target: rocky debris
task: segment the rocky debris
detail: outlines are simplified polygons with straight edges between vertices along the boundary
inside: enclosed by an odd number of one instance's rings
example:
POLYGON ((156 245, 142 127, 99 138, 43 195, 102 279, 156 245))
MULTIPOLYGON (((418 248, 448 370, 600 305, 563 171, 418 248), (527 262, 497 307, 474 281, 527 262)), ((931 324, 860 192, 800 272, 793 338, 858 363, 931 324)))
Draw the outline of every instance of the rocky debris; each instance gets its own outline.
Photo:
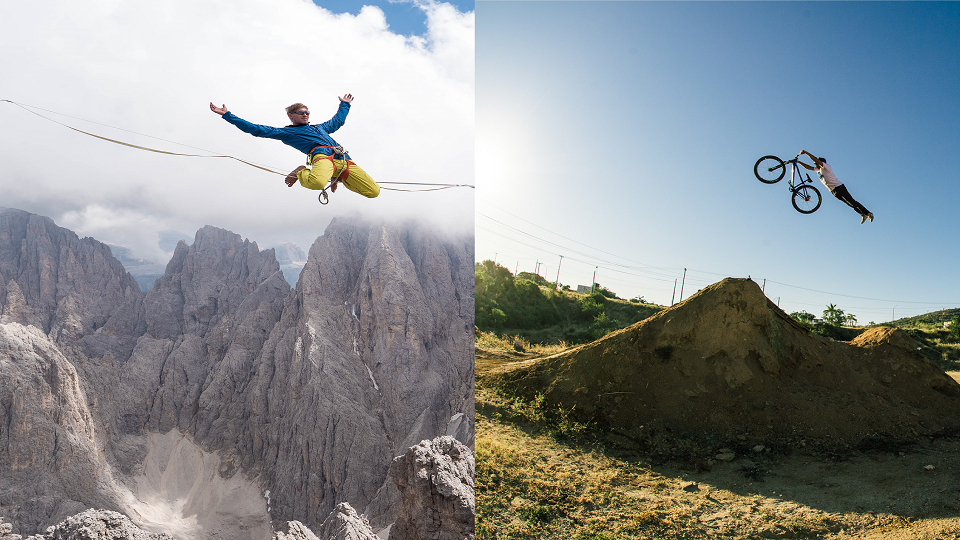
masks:
POLYGON ((491 384, 530 400, 539 392, 545 393, 547 406, 578 412, 576 420, 600 426, 614 443, 669 452, 671 438, 703 439, 710 446, 723 441, 733 442, 742 453, 759 444, 775 448, 793 448, 801 441, 814 442, 818 448, 848 448, 856 445, 911 440, 923 435, 960 429, 960 385, 917 351, 917 345, 903 331, 880 327, 866 331, 849 344, 813 334, 767 299, 755 281, 729 278, 704 289, 682 303, 595 342, 546 358, 503 366, 487 375, 491 384))
POLYGON ((319 538, 310 531, 310 529, 298 521, 288 521, 281 530, 275 531, 272 540, 319 540, 319 538))
POLYGON ((721 449, 718 454, 713 457, 717 460, 727 462, 734 460, 736 456, 734 452, 728 449, 721 449))
POLYGON ((364 517, 359 515, 347 502, 339 504, 318 529, 318 537, 324 540, 379 540, 364 517))
POLYGON ((20 535, 12 534, 13 526, 12 524, 3 522, 3 517, 0 517, 0 540, 21 540, 22 538, 20 535))
POLYGON ((681 482, 680 487, 683 491, 694 493, 700 491, 699 485, 695 482, 689 481, 681 482))
POLYGON ((110 511, 89 509, 77 515, 68 518, 57 525, 47 528, 46 534, 27 537, 23 540, 173 540, 172 536, 166 533, 151 533, 143 530, 133 524, 131 520, 122 514, 110 511))
POLYGON ((429 441, 425 440, 410 449, 403 455, 396 458, 390 468, 390 476, 401 492, 401 504, 397 519, 390 530, 389 540, 456 540, 473 539, 475 530, 474 457, 471 450, 452 437, 444 436, 429 441))
POLYGON ((473 439, 473 238, 445 236, 416 225, 336 217, 311 249, 300 280, 293 291, 284 280, 274 253, 221 228, 203 227, 190 245, 179 243, 164 274, 148 292, 143 294, 106 246, 55 226, 50 219, 0 208, 0 326, 0 348, 14 351, 0 361, 0 486, 6 487, 3 510, 19 529, 32 532, 91 506, 113 510, 126 508, 116 495, 118 485, 141 472, 151 435, 178 430, 207 453, 217 454, 223 479, 240 473, 257 478, 263 490, 274 494, 267 503, 272 521, 299 520, 315 530, 339 502, 350 501, 379 529, 394 521, 400 497, 388 474, 392 457, 420 441, 446 432, 453 417, 452 432, 467 442, 473 439))

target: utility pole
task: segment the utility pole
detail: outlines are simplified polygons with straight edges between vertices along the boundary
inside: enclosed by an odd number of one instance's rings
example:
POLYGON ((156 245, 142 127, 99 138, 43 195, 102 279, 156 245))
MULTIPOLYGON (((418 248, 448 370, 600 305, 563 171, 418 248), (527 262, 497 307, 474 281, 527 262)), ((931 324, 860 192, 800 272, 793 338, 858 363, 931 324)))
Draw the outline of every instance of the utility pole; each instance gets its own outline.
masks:
POLYGON ((595 282, 596 284, 595 279, 596 271, 598 267, 595 267, 591 283, 591 290, 590 288, 591 294, 594 292, 595 282))
POLYGON ((685 275, 687 270, 688 269, 684 268, 683 280, 681 282, 681 290, 680 297, 679 301, 682 301, 683 287, 684 289, 685 279, 685 275))
POLYGON ((766 279, 764 279, 762 287, 762 292, 765 292, 765 285, 766 279))
POLYGON ((557 278, 555 284, 555 288, 559 288, 559 279, 560 267, 562 264, 563 255, 560 255, 560 264, 559 262, 558 267, 557 278))
POLYGON ((493 261, 496 266, 496 261, 498 254, 499 253, 495 252, 495 256, 493 260, 493 261))
POLYGON ((675 282, 672 295, 671 298, 671 306, 673 306, 676 292, 676 285, 678 280, 675 279, 675 282))

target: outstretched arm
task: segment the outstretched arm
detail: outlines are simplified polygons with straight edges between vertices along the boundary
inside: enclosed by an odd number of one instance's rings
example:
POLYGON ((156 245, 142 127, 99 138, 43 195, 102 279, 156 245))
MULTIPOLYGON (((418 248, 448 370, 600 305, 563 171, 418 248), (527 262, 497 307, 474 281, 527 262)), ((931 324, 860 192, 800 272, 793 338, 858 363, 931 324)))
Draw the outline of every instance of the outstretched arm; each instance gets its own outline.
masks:
POLYGON ((352 102, 354 98, 349 92, 342 97, 338 97, 340 104, 337 112, 334 117, 327 121, 318 125, 329 133, 333 133, 339 129, 344 124, 352 102))
POLYGON ((228 112, 228 110, 225 105, 225 104, 220 107, 216 107, 211 101, 210 105, 210 109, 214 112, 221 116, 226 113, 228 112))
POLYGON ((810 170, 815 170, 823 167, 823 163, 817 157, 805 150, 801 150, 801 154, 804 154, 808 156, 812 159, 814 163, 813 167, 809 166, 802 162, 797 161, 806 168, 810 170))

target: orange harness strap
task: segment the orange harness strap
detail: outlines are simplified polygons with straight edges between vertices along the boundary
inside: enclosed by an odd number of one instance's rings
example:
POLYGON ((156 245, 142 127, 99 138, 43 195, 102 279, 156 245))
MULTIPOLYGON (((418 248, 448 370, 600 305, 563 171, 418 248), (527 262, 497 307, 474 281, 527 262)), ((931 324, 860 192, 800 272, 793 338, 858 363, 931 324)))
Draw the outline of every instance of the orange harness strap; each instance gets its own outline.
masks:
POLYGON ((343 147, 335 146, 316 146, 310 150, 310 157, 311 165, 319 160, 330 160, 334 169, 334 173, 331 179, 331 191, 335 192, 338 182, 347 178, 349 174, 350 165, 356 165, 356 163, 349 159, 345 159, 346 152, 343 147), (339 154, 345 163, 343 168, 338 174, 336 168, 336 164, 334 160, 339 154), (334 150, 330 155, 314 153, 315 151, 322 148, 334 150))

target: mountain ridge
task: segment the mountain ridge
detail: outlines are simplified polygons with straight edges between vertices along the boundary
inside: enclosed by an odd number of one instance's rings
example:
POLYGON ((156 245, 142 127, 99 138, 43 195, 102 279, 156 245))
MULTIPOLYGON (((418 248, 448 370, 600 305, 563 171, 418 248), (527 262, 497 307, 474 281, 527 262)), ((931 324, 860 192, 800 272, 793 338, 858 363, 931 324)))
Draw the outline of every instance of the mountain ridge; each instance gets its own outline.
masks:
MULTIPOLYGON (((274 522, 296 519, 315 528, 342 501, 364 510, 372 525, 383 528, 392 521, 400 496, 387 476, 392 457, 421 440, 445 434, 449 420, 462 414, 471 426, 464 437, 472 441, 473 239, 440 235, 415 222, 393 223, 350 216, 335 218, 313 245, 296 288, 287 285, 273 250, 265 250, 231 232, 208 226, 199 230, 192 246, 181 241, 156 286, 144 293, 103 244, 57 227, 51 219, 4 208, 0 213, 0 325, 28 327, 51 356, 55 348, 74 369, 81 393, 70 399, 87 405, 95 435, 92 445, 106 470, 117 477, 92 486, 62 481, 63 473, 32 465, 14 471, 8 447, 11 433, 0 430, 0 484, 0 513, 29 533, 91 505, 121 511, 125 508, 117 487, 138 473, 148 452, 148 436, 177 430, 190 436, 203 451, 218 454, 226 477, 241 474, 272 494, 269 515, 274 522), (68 490, 28 497, 17 493, 31 473, 56 477, 68 490)), ((58 424, 60 408, 33 409, 56 435, 78 428, 58 424)), ((28 380, 0 379, 0 403, 12 402, 28 380)), ((0 419, 8 426, 31 426, 22 409, 5 408, 0 419)), ((0 355, 0 370, 17 371, 23 366, 22 354, 0 355)), ((9 336, 8 350, 17 348, 17 340, 9 336)))

